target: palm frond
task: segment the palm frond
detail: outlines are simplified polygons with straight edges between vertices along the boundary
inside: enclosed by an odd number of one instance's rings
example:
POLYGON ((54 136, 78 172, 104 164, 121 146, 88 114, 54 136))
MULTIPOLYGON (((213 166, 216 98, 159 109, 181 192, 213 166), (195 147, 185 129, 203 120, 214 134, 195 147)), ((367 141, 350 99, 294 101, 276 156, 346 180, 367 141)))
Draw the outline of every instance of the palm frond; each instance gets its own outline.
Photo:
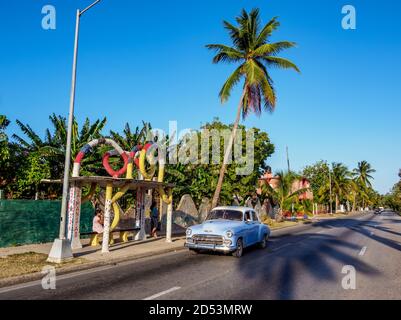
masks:
POLYGON ((292 62, 290 60, 278 57, 274 57, 270 56, 268 57, 264 57, 263 60, 267 65, 271 67, 275 67, 285 69, 293 69, 299 73, 301 72, 299 68, 292 62))
POLYGON ((216 56, 213 59, 213 63, 226 62, 232 63, 233 62, 237 62, 244 58, 244 55, 239 51, 234 48, 229 47, 229 46, 218 44, 210 44, 205 46, 209 49, 217 52, 216 56))
POLYGON ((288 41, 282 41, 280 42, 263 44, 254 50, 253 55, 256 58, 262 58, 267 56, 276 55, 282 51, 286 49, 292 48, 296 46, 296 43, 288 41))
POLYGON ((222 103, 226 102, 229 98, 231 94, 232 89, 240 80, 243 73, 243 65, 241 65, 234 71, 224 84, 219 94, 222 103))
POLYGON ((275 30, 280 26, 280 23, 277 21, 278 17, 274 17, 265 25, 259 34, 259 35, 256 41, 255 42, 254 47, 253 49, 265 44, 268 38, 273 32, 275 30))

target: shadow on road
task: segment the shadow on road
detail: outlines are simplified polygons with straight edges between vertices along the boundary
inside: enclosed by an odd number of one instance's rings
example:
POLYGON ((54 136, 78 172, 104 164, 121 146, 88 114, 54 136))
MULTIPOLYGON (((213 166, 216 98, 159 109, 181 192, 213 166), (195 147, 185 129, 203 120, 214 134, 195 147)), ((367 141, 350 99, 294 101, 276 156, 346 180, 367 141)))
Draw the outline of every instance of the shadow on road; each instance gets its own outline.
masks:
POLYGON ((266 295, 266 290, 270 291, 268 295, 273 299, 287 300, 294 299, 294 290, 298 280, 306 274, 319 281, 330 282, 334 282, 341 286, 341 282, 338 281, 341 269, 335 271, 329 261, 334 260, 342 266, 351 265, 363 274, 374 275, 379 273, 377 270, 371 267, 358 258, 357 254, 348 254, 345 249, 350 249, 356 252, 360 250, 359 246, 337 238, 333 236, 313 233, 304 233, 300 235, 295 235, 289 238, 291 246, 286 246, 282 244, 277 247, 273 242, 268 254, 255 248, 248 249, 246 254, 242 259, 238 261, 238 268, 245 281, 254 280, 258 281, 258 290, 254 291, 249 299, 263 299, 266 295))
POLYGON ((401 236, 401 233, 392 230, 382 224, 401 223, 401 220, 393 219, 376 220, 373 215, 366 220, 358 220, 351 218, 323 221, 312 226, 309 232, 294 233, 290 237, 282 236, 274 237, 268 250, 269 254, 254 248, 247 250, 246 254, 238 263, 238 270, 243 277, 244 281, 258 281, 258 289, 250 294, 252 299, 258 299, 259 293, 262 298, 268 296, 274 299, 294 299, 295 290, 300 281, 304 280, 305 275, 310 278, 328 283, 338 283, 338 288, 341 288, 341 269, 337 270, 336 266, 353 265, 359 273, 372 276, 380 274, 378 270, 364 262, 358 255, 361 247, 347 240, 348 236, 355 232, 400 252, 401 246, 399 242, 375 233, 374 230, 378 230, 393 236, 401 236), (313 228, 336 229, 343 229, 335 235, 315 233, 313 228))

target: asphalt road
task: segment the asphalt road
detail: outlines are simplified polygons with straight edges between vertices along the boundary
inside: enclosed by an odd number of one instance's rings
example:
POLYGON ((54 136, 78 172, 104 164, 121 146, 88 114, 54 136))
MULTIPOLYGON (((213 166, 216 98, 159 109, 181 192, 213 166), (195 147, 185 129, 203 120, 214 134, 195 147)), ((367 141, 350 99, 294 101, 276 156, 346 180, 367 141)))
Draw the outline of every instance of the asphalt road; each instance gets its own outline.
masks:
POLYGON ((195 255, 185 250, 179 252, 66 275, 57 277, 57 290, 44 290, 38 281, 13 287, 0 289, 0 299, 191 299, 235 299, 239 300, 262 299, 401 299, 401 218, 390 211, 378 216, 367 214, 356 217, 321 222, 317 224, 274 232, 267 249, 263 250, 254 248, 248 249, 241 259, 217 254, 205 254, 195 255), (343 278, 349 274, 342 273, 344 266, 352 266, 356 272, 355 289, 343 289, 343 278))

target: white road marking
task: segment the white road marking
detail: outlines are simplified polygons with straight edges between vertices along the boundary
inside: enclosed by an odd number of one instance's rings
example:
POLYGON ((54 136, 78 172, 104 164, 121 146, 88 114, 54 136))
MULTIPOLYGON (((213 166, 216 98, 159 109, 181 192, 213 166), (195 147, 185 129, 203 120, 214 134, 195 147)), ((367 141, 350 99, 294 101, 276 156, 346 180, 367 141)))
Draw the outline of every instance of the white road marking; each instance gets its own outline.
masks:
POLYGON ((149 297, 142 299, 145 300, 153 300, 157 298, 167 294, 181 289, 181 287, 174 287, 170 289, 169 289, 153 295, 149 297))
POLYGON ((367 246, 364 246, 359 253, 359 256, 363 256, 366 252, 367 248, 367 246))

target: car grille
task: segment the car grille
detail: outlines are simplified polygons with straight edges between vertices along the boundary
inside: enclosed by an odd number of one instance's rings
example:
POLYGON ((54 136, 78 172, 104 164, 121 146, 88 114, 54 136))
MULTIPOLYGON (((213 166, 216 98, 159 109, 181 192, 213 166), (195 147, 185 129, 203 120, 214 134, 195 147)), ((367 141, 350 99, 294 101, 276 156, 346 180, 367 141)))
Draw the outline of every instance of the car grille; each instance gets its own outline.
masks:
POLYGON ((194 235, 192 238, 195 244, 200 244, 219 245, 223 245, 223 238, 222 236, 214 235, 194 235))

